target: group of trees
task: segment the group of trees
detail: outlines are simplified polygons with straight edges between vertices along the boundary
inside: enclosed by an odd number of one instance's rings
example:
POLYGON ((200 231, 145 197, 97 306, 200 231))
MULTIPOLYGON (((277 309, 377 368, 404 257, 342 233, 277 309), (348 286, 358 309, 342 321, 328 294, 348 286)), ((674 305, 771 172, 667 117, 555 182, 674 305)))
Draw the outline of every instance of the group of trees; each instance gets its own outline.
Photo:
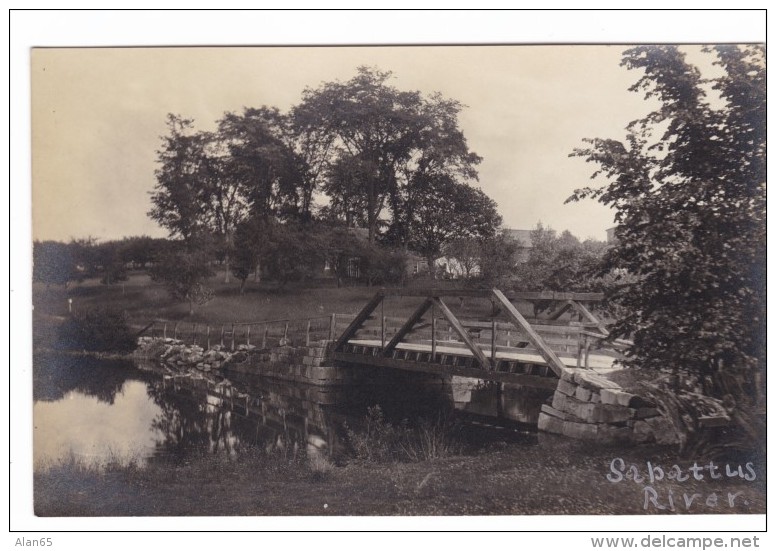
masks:
MULTIPOLYGON (((272 107, 247 108, 241 113, 225 113, 212 131, 196 130, 192 120, 169 114, 168 131, 158 152, 157 184, 151 196, 153 207, 148 214, 179 240, 185 255, 208 248, 225 263, 227 281, 232 273, 244 284, 250 274, 263 270, 282 281, 305 276, 305 271, 322 259, 334 267, 346 255, 362 256, 368 273, 378 265, 394 265, 398 251, 415 251, 433 263, 452 239, 493 236, 501 221, 494 202, 473 185, 480 157, 470 151, 457 119, 463 105, 436 94, 427 97, 416 91, 400 91, 389 83, 391 73, 363 67, 347 82, 329 82, 303 92, 302 101, 284 114, 272 107), (351 238, 338 243, 338 228, 364 228, 367 245, 351 238)), ((380 271, 367 279, 392 277, 380 271)))
POLYGON ((488 238, 459 238, 451 240, 444 248, 444 253, 453 262, 460 278, 475 284, 531 291, 549 290, 586 292, 593 291, 604 291, 612 281, 611 274, 601 275, 597 273, 600 263, 609 244, 591 239, 581 241, 567 230, 558 235, 556 231, 539 223, 530 233, 529 237, 524 241, 503 232, 488 238))
POLYGON ((56 241, 34 241, 33 246, 33 280, 48 285, 65 285, 73 281, 80 281, 86 278, 99 277, 104 284, 112 284, 127 280, 127 270, 133 268, 144 268, 159 261, 172 246, 169 240, 141 236, 107 241, 99 243, 93 238, 74 239, 67 243, 56 241))

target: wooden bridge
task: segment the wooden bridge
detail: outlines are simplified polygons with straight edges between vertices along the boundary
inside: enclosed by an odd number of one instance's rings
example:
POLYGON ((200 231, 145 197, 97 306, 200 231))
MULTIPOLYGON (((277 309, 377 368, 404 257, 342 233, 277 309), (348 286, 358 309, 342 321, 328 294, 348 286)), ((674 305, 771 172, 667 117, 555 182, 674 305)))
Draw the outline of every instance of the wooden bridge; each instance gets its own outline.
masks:
POLYGON ((591 306, 604 298, 600 293, 523 292, 506 294, 496 290, 385 289, 376 293, 342 332, 331 331, 339 335, 329 349, 332 360, 354 364, 366 364, 429 373, 464 376, 536 387, 553 388, 565 367, 609 369, 627 343, 623 341, 605 342, 608 332, 604 324, 592 311, 591 306), (387 317, 378 311, 389 297, 415 297, 421 302, 408 318, 387 317), (530 308, 531 315, 523 314, 515 304, 530 308), (466 319, 465 303, 469 304, 469 315, 475 314, 476 319, 466 319))
POLYGON ((594 313, 596 304, 604 298, 601 293, 527 292, 504 293, 496 289, 473 290, 425 289, 381 289, 356 315, 336 314, 300 319, 284 319, 232 324, 211 324, 155 321, 141 331, 153 336, 174 338, 210 349, 217 345, 225 349, 237 350, 242 345, 263 349, 279 346, 307 346, 314 342, 330 341, 326 360, 351 364, 372 365, 442 375, 457 375, 544 388, 554 388, 563 369, 569 367, 608 370, 629 343, 619 340, 609 342, 606 326, 594 313), (400 302, 399 311, 413 311, 409 317, 387 316, 385 302, 400 302))

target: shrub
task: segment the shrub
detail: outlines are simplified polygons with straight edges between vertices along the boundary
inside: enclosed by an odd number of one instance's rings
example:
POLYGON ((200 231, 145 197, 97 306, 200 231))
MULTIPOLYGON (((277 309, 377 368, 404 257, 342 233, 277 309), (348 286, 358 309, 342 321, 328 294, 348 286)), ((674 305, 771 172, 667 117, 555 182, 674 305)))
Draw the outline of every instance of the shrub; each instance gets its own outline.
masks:
POLYGON ((355 430, 349 426, 345 425, 348 441, 357 460, 369 462, 417 462, 444 457, 460 453, 464 448, 458 435, 459 425, 443 415, 433 422, 423 418, 416 427, 411 427, 406 419, 396 425, 386 420, 379 404, 369 408, 361 430, 355 430))
POLYGON ((58 333, 57 347, 62 349, 75 350, 123 352, 130 352, 136 348, 137 342, 134 333, 127 324, 126 316, 122 313, 103 310, 88 310, 75 313, 62 324, 58 333))

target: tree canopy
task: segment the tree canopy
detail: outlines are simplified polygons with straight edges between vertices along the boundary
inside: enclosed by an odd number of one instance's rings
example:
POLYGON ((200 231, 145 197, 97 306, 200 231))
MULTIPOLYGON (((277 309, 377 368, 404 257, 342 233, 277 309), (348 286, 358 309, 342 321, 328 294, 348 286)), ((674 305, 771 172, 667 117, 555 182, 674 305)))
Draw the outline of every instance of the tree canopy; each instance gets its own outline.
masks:
POLYGON ((501 220, 494 202, 473 185, 480 157, 470 151, 457 119, 464 106, 437 93, 426 96, 417 91, 401 91, 391 84, 392 73, 362 66, 348 82, 331 81, 303 91, 302 101, 284 114, 274 107, 246 108, 240 113, 224 113, 213 131, 196 130, 192 120, 173 114, 168 116, 168 131, 157 154, 157 184, 151 196, 153 206, 148 215, 186 243, 196 243, 210 235, 215 245, 214 253, 225 265, 227 276, 233 272, 244 285, 249 274, 260 265, 283 280, 300 276, 290 266, 317 252, 298 240, 299 235, 313 234, 308 226, 319 222, 367 230, 369 247, 356 246, 366 266, 381 266, 383 255, 372 250, 377 243, 404 250, 412 249, 428 258, 431 264, 450 240, 467 236, 482 237, 494 235, 501 220), (288 247, 258 246, 262 239, 266 244, 285 242, 288 247), (324 196, 317 206, 314 198, 324 196))
POLYGON ((593 198, 616 209, 616 245, 608 250, 601 270, 616 269, 637 277, 616 287, 612 294, 625 308, 626 315, 617 321, 613 335, 634 337, 631 363, 650 367, 671 367, 677 372, 700 374, 707 393, 721 398, 733 393, 724 374, 744 374, 742 380, 751 382, 754 369, 764 367, 766 160, 765 129, 766 88, 764 47, 724 45, 704 49, 722 75, 705 79, 699 68, 689 63, 680 46, 634 47, 625 52, 621 65, 642 75, 631 89, 659 102, 659 108, 642 119, 629 123, 626 142, 599 138, 587 140, 587 146, 572 153, 600 166, 594 176, 608 180, 603 186, 578 189, 569 200, 593 198))

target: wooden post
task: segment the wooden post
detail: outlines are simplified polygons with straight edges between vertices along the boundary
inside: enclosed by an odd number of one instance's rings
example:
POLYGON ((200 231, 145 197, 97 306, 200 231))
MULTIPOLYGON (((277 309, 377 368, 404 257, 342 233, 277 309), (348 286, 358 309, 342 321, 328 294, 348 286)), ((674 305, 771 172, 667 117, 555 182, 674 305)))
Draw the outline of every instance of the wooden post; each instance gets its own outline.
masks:
POLYGON ((381 303, 381 349, 384 349, 385 345, 385 325, 386 319, 384 313, 384 305, 385 301, 383 300, 381 303))
POLYGON ((306 326, 305 346, 309 346, 310 342, 310 338, 311 320, 308 319, 306 326))
POLYGON ((222 324, 220 336, 220 344, 223 348, 224 342, 224 340, 225 326, 222 324))
POLYGON ((336 313, 332 313, 331 315, 330 322, 329 335, 329 339, 330 341, 334 341, 336 334, 335 336, 336 328, 336 313))
POLYGON ((585 339, 585 354, 584 365, 585 369, 589 369, 589 351, 590 345, 589 338, 586 334, 585 339))
POLYGON ((231 350, 234 351, 235 347, 235 324, 232 324, 231 339, 231 350))
POLYGON ((178 332, 178 322, 176 322, 174 326, 174 335, 173 337, 176 341, 177 340, 178 332))
POLYGON ((165 322, 163 326, 163 338, 166 339, 167 337, 167 323, 165 322))
POLYGON ((435 311, 435 305, 432 303, 431 312, 431 357, 430 359, 431 363, 434 363, 436 354, 436 324, 437 326, 435 311))
POLYGON ((251 325, 249 325, 247 326, 246 339, 246 343, 249 347, 250 345, 250 341, 251 325))
POLYGON ((491 301, 492 303, 491 336, 491 362, 495 369, 496 363, 496 328, 497 330, 496 321, 496 307, 495 302, 491 301))
POLYGON ((265 324, 265 330, 263 334, 262 345, 262 349, 265 349, 266 347, 268 332, 269 328, 267 324, 265 324))
POLYGON ((284 330, 283 339, 284 344, 287 344, 287 339, 289 324, 288 320, 285 324, 284 330))
POLYGON ((583 350, 583 336, 581 332, 577 335, 577 356, 576 367, 579 368, 581 367, 581 363, 583 350))
POLYGON ((209 350, 211 346, 210 337, 210 328, 209 323, 206 327, 207 348, 209 350))

